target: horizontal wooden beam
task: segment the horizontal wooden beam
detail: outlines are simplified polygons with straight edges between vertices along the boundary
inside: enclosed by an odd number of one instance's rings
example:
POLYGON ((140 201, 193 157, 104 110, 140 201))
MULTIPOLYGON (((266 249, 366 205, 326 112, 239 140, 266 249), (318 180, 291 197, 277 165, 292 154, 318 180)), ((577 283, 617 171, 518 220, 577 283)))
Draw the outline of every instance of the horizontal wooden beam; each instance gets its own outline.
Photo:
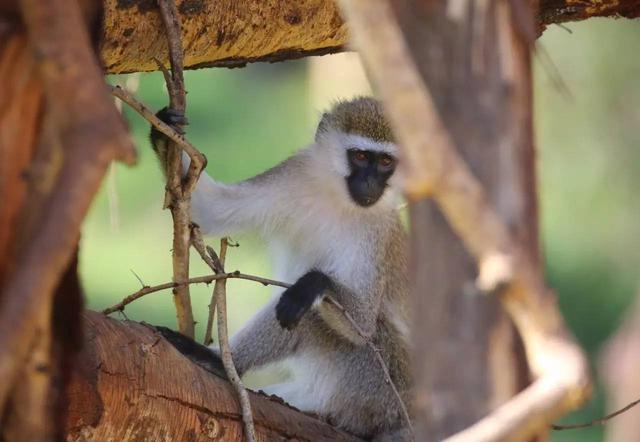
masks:
MULTIPOLYGON (((185 52, 185 69, 195 69, 205 67, 241 67, 251 62, 263 61, 272 62, 343 51, 347 49, 348 31, 334 0, 197 0, 176 0, 183 24, 183 44, 185 52)), ((155 0, 82 0, 81 4, 86 8, 94 8, 102 3, 103 8, 102 21, 95 33, 99 41, 100 53, 107 73, 145 72, 157 70, 156 58, 167 64, 167 43, 155 0)), ((537 29, 540 35, 548 25, 582 20, 592 17, 615 17, 640 18, 640 2, 636 0, 540 0, 537 29)), ((14 22, 18 20, 15 0, 0 1, 0 16, 14 22)))
MULTIPOLYGON (((343 51, 347 40, 347 30, 335 3, 329 0, 184 0, 177 0, 182 22, 182 33, 185 59, 184 66, 190 69, 205 67, 239 67, 254 61, 278 61, 343 51)), ((166 62, 167 56, 167 43, 155 0, 104 0, 104 18, 100 38, 100 51, 107 73, 116 73, 157 70, 156 58, 166 62)))

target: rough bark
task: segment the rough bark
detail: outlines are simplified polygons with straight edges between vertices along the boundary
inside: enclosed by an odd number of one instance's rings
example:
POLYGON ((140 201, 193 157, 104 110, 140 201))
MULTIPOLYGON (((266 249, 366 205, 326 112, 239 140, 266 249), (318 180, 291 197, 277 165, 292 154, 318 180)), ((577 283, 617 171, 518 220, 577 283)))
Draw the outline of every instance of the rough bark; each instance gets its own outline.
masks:
MULTIPOLYGON (((347 49, 347 29, 333 0, 301 0, 294 2, 286 0, 178 0, 179 9, 184 26, 183 37, 185 52, 185 69, 205 67, 237 67, 253 61, 278 61, 308 56, 338 52, 347 49)), ((100 50, 107 74, 157 70, 154 57, 166 62, 167 48, 155 0, 104 0, 103 26, 98 31, 101 43, 100 50)), ((582 20, 597 16, 636 18, 640 16, 640 2, 632 0, 582 1, 572 0, 541 0, 537 26, 539 34, 550 24, 582 20)), ((16 10, 16 0, 9 0, 0 5, 0 13, 10 14, 16 10)), ((100 0, 83 0, 84 4, 100 0)))
MULTIPOLYGON (((183 46, 185 50, 184 68, 210 67, 214 66, 237 67, 252 61, 276 61, 318 54, 324 54, 342 50, 346 44, 347 32, 333 1, 321 0, 303 0, 292 2, 285 0, 221 0, 184 0, 177 3, 183 25, 183 46)), ((154 0, 106 0, 101 40, 101 53, 107 72, 113 73, 157 70, 153 57, 166 61, 167 45, 162 33, 162 25, 154 0)))
MULTIPOLYGON (((203 0, 184 0, 178 3, 182 18, 186 69, 215 66, 234 67, 255 61, 276 61, 343 51, 347 46, 347 29, 334 2, 330 0, 303 0, 292 2, 285 0, 225 0, 221 1, 203 0)), ((161 35, 162 29, 154 0, 105 0, 104 23, 101 34, 101 53, 107 73, 157 70, 153 57, 166 60, 166 43, 161 35)), ((580 20, 596 16, 616 16, 632 18, 640 16, 640 3, 634 0, 614 0, 602 2, 582 2, 570 0, 542 0, 538 20, 539 33, 549 24, 580 20)))
POLYGON ((640 3, 636 0, 607 0, 601 1, 593 0, 589 1, 571 0, 540 0, 538 19, 542 31, 549 24, 584 20, 593 17, 602 17, 625 18, 631 19, 640 17, 640 3))
POLYGON ((26 34, 5 24, 0 31, 4 34, 0 54, 0 72, 3 76, 1 99, 7 100, 0 113, 2 172, 0 195, 4 209, 0 215, 0 364, 0 438, 7 441, 21 440, 44 441, 54 439, 56 431, 54 415, 59 408, 56 388, 70 362, 74 340, 74 325, 79 324, 80 291, 77 283, 75 255, 81 221, 100 183, 101 173, 113 158, 133 159, 133 149, 123 123, 106 91, 101 70, 92 51, 84 20, 89 17, 89 9, 82 11, 75 3, 56 0, 41 2, 24 0, 20 3, 26 34))
MULTIPOLYGON (((211 440, 240 441, 243 433, 241 413, 236 394, 230 384, 196 366, 178 352, 149 326, 129 321, 120 322, 90 311, 84 314, 85 326, 85 339, 84 346, 67 392, 70 405, 65 422, 67 441, 92 440, 186 440, 207 441, 211 440)), ((339 431, 315 418, 296 411, 276 400, 257 393, 250 393, 258 440, 354 441, 358 439, 339 431)))

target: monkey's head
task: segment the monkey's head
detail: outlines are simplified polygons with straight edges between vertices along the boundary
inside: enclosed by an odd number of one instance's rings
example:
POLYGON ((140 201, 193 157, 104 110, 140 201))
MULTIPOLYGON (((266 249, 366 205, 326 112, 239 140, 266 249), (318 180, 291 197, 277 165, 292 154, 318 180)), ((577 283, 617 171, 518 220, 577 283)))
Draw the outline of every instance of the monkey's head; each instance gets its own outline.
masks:
POLYGON ((329 111, 324 113, 318 126, 315 137, 318 153, 326 156, 330 169, 345 179, 347 191, 352 201, 360 207, 370 207, 377 203, 383 196, 395 171, 397 162, 397 149, 394 143, 391 129, 384 115, 381 103, 372 97, 359 97, 352 100, 339 102, 329 111))

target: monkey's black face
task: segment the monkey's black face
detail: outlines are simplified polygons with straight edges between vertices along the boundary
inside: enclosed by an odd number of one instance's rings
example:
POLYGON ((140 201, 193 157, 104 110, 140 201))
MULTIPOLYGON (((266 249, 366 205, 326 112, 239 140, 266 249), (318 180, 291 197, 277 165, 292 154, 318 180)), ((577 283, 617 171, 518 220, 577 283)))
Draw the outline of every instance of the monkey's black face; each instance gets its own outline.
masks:
POLYGON ((348 163, 350 167, 351 173, 346 179, 349 192, 351 197, 357 205, 364 207, 369 207, 379 200, 388 184, 387 182, 395 170, 396 164, 396 159, 392 156, 386 153, 374 151, 350 149, 347 152, 348 163))

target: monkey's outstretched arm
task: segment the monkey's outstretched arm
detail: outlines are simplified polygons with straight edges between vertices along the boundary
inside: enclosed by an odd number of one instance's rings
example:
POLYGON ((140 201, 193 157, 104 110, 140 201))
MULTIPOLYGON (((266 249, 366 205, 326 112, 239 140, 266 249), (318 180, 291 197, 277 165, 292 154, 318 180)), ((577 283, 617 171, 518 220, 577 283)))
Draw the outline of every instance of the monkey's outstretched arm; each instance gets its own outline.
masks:
POLYGON ((281 326, 286 329, 295 330, 299 322, 311 308, 315 306, 321 318, 337 333, 357 345, 364 345, 367 339, 374 335, 382 297, 382 290, 372 287, 364 293, 360 295, 334 280, 322 272, 313 270, 303 276, 282 294, 276 306, 276 316, 281 326), (359 327, 364 336, 359 333, 341 309, 325 298, 328 294, 341 305, 359 327))
MULTIPOLYGON (((205 235, 225 236, 249 230, 272 231, 278 227, 287 211, 280 210, 287 200, 287 192, 280 188, 282 181, 290 178, 287 165, 291 159, 253 178, 234 184, 224 184, 216 181, 203 172, 192 194, 192 217, 194 222, 198 224, 205 235)), ((162 170, 166 172, 167 152, 167 137, 152 127, 150 136, 151 142, 161 164, 162 170)), ((160 119, 176 128, 186 123, 184 116, 170 109, 164 108, 156 114, 160 119)), ((187 155, 183 153, 183 170, 186 174, 190 161, 187 155)))

